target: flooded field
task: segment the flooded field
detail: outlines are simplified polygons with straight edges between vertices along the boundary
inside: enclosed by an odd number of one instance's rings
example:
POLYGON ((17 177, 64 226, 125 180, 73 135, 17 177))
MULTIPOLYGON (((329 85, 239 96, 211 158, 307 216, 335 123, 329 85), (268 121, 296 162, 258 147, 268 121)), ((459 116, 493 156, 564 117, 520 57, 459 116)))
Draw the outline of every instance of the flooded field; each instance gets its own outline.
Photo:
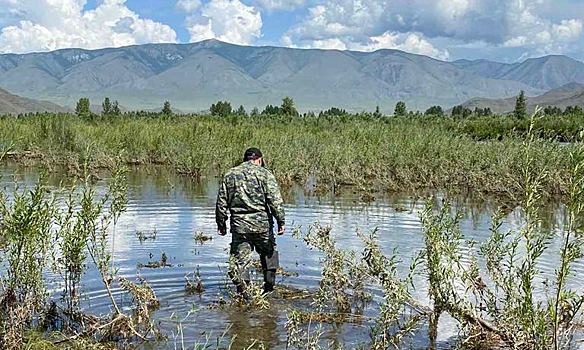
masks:
MULTIPOLYGON (((143 278, 152 286, 161 304, 154 317, 169 339, 142 345, 146 349, 189 348, 208 339, 214 344, 219 336, 224 347, 233 341, 232 349, 243 349, 257 339, 268 349, 286 349, 286 314, 290 307, 310 309, 310 299, 286 300, 277 296, 270 299, 271 309, 247 311, 235 308, 212 308, 220 298, 226 298, 228 248, 231 237, 217 236, 214 214, 218 180, 210 177, 197 182, 187 177, 177 175, 167 168, 133 168, 128 175, 129 204, 112 233, 110 244, 114 266, 119 276, 132 280, 143 278), (200 274, 204 289, 203 293, 187 293, 185 277, 191 278, 197 270, 200 274), (165 260, 164 267, 151 266, 165 260)), ((314 223, 333 226, 332 232, 340 247, 362 251, 362 244, 356 233, 357 229, 366 232, 377 228, 381 248, 389 254, 395 248, 399 249, 400 267, 406 275, 411 261, 425 245, 418 212, 423 208, 425 199, 407 195, 378 196, 365 203, 360 195, 349 190, 338 196, 317 196, 310 186, 305 188, 297 186, 285 191, 288 232, 277 241, 285 276, 278 276, 278 285, 309 291, 317 290, 322 268, 320 253, 310 250, 303 241, 292 237, 293 230, 305 230, 314 223)), ((490 216, 498 206, 494 203, 458 197, 453 205, 463 213, 461 227, 466 239, 483 242, 490 236, 490 216)), ((100 315, 111 312, 109 300, 98 272, 91 262, 87 261, 87 270, 82 280, 83 309, 86 313, 100 315)), ((353 348, 369 340, 371 323, 366 318, 360 323, 325 325, 323 339, 353 348)), ((39 176, 38 170, 6 164, 0 166, 2 188, 8 191, 15 181, 24 186, 34 186, 39 176)), ((455 341, 458 331, 456 321, 443 315, 438 330, 439 347, 448 347, 455 341)), ((553 277, 560 243, 559 239, 550 243, 552 247, 542 261, 543 274, 540 278, 553 277)), ((404 348, 423 349, 428 346, 427 325, 406 340, 404 348)), ((544 224, 554 230, 554 223, 561 222, 561 209, 550 207, 544 224)), ((70 184, 71 179, 64 174, 51 173, 48 180, 52 188, 70 184)), ((514 211, 505 221, 502 231, 520 226, 520 215, 514 211)), ((414 292, 422 300, 427 300, 427 289, 421 281, 414 292)), ((105 192, 107 188, 107 173, 100 174, 97 190, 105 192)), ((372 290, 377 297, 365 311, 365 316, 376 311, 380 292, 372 290)), ((126 302, 120 288, 112 291, 123 307, 126 302)), ((584 274, 578 273, 573 285, 582 285, 584 274)), ((574 268, 581 273, 584 266, 579 262, 574 268)), ((56 291, 58 286, 54 284, 50 287, 56 291)))

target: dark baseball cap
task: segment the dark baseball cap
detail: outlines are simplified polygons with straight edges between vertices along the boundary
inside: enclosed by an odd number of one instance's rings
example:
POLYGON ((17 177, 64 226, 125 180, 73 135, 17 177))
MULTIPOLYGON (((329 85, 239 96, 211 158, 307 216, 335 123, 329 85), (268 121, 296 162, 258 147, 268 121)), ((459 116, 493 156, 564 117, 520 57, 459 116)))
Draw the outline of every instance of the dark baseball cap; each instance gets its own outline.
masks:
POLYGON ((263 157, 262 152, 257 148, 250 148, 246 150, 244 154, 244 161, 255 160, 263 157))

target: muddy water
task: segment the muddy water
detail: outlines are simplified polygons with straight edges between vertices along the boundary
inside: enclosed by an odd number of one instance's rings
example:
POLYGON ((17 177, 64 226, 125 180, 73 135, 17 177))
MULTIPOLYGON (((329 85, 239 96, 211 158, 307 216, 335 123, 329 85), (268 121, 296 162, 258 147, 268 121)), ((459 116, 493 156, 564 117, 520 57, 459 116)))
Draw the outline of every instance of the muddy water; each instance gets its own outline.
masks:
MULTIPOLYGON (((257 339, 263 341, 267 349, 285 349, 286 333, 286 310, 291 306, 309 308, 308 302, 291 303, 278 299, 272 300, 272 308, 267 311, 244 311, 232 309, 213 309, 207 308, 221 296, 225 297, 227 249, 231 238, 215 235, 214 206, 217 189, 217 179, 209 178, 197 183, 188 178, 179 176, 167 169, 151 168, 132 169, 129 174, 129 205, 112 234, 111 247, 118 275, 135 281, 138 276, 146 279, 158 296, 161 306, 154 316, 170 339, 166 341, 145 345, 146 349, 171 349, 189 347, 208 338, 213 342, 224 333, 224 345, 236 335, 232 349, 240 349, 257 339), (185 290, 185 276, 199 269, 206 290, 200 295, 186 295, 185 290), (140 268, 140 264, 159 261, 164 252, 171 267, 154 269, 140 268), (202 244, 193 239, 199 231, 214 238, 202 244), (140 240, 137 233, 141 233, 149 239, 140 240)), ((379 196, 369 203, 363 203, 358 195, 349 191, 339 196, 318 196, 309 188, 295 187, 286 192, 285 199, 289 232, 277 241, 282 268, 298 277, 279 278, 279 284, 304 289, 316 289, 321 271, 320 255, 307 249, 304 243, 289 235, 294 228, 306 228, 314 222, 332 225, 335 238, 342 247, 359 250, 360 244, 355 230, 367 231, 377 228, 381 245, 388 253, 398 247, 404 275, 412 257, 424 246, 418 214, 425 201, 407 195, 379 196)), ((487 202, 458 198, 455 204, 464 211, 462 229, 467 238, 482 242, 489 236, 490 215, 496 206, 487 202)), ((83 280, 85 312, 106 315, 110 310, 109 301, 92 263, 87 262, 88 268, 83 280)), ((369 323, 329 326, 324 329, 326 340, 347 344, 347 349, 369 340, 369 323)), ((38 178, 38 170, 7 164, 0 166, 2 188, 9 188, 14 180, 31 187, 38 178)), ((456 323, 444 316, 439 331, 439 340, 444 348, 452 343, 457 332, 456 323)), ((421 349, 427 346, 427 329, 423 328, 408 340, 406 348, 421 349)), ((554 242, 552 252, 546 256, 542 265, 544 276, 552 277, 557 256, 554 242)), ((53 188, 71 181, 66 175, 52 173, 48 178, 53 188)), ((518 227, 520 220, 519 214, 515 213, 509 217, 504 228, 518 227)), ((107 174, 103 173, 97 185, 100 193, 106 190, 107 174)), ((426 301, 426 290, 422 283, 415 293, 421 299, 426 301)), ((118 289, 113 291, 123 305, 128 305, 122 292, 118 289)), ((574 283, 581 286, 583 281, 579 278, 574 283)), ((577 266, 578 271, 584 271, 583 266, 577 266)))

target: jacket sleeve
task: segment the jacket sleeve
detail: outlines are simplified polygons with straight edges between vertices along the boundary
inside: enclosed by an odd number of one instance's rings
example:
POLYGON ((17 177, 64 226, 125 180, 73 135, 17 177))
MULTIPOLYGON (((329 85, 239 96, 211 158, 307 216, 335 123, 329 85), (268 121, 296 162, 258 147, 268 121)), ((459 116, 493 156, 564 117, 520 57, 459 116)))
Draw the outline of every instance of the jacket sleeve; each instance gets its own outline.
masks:
POLYGON ((279 227, 285 225, 285 214, 279 185, 273 174, 268 173, 266 180, 266 201, 271 213, 275 219, 279 227))
POLYGON ((216 222, 219 229, 226 230, 226 222, 228 218, 228 210, 229 212, 228 203, 228 196, 226 182, 224 177, 219 188, 216 204, 216 222))

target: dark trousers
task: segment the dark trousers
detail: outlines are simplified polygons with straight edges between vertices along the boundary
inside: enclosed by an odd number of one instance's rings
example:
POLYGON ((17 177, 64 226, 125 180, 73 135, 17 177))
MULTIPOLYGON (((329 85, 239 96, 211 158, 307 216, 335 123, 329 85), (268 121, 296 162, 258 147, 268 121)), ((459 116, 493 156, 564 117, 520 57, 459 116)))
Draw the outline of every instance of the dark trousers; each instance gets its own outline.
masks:
POLYGON ((264 277, 264 291, 269 292, 273 291, 275 285, 276 273, 279 263, 279 255, 275 248, 275 236, 271 233, 232 233, 232 240, 230 252, 235 259, 235 271, 230 272, 232 280, 237 287, 239 291, 243 291, 244 285, 250 282, 250 276, 249 269, 251 265, 253 250, 257 251, 259 255, 264 277))

